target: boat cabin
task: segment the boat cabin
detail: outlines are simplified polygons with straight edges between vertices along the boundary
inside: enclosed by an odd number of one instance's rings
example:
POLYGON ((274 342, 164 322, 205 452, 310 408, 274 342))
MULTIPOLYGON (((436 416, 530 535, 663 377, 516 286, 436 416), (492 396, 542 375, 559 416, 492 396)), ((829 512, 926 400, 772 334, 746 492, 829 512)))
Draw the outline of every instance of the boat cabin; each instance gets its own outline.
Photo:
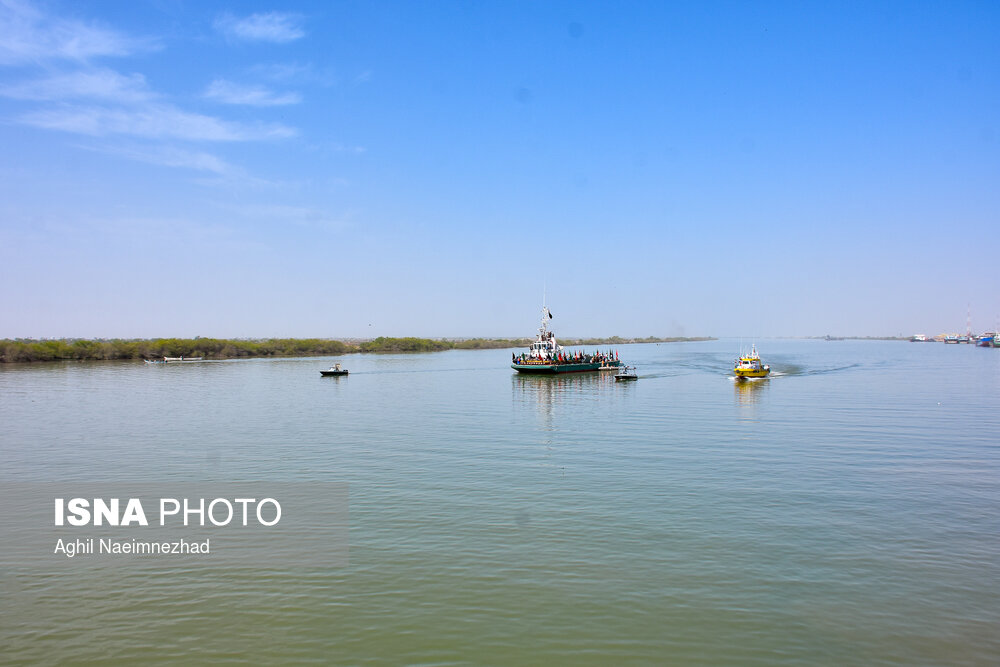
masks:
POLYGON ((543 306, 541 324, 535 340, 529 347, 529 358, 540 360, 552 360, 557 359, 563 348, 557 342, 553 333, 547 329, 548 320, 552 318, 549 310, 543 306))
POLYGON ((739 359, 737 362, 736 369, 741 370, 745 370, 758 371, 762 369, 760 358, 751 358, 745 357, 739 359))

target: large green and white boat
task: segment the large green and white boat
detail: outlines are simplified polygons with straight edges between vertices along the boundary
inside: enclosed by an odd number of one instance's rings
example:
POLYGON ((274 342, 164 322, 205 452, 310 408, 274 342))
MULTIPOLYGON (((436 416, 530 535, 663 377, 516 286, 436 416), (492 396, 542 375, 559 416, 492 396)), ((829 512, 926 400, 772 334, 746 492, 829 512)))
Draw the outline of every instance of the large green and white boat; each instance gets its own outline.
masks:
POLYGON ((587 354, 581 351, 567 352, 558 344, 553 332, 548 330, 548 322, 553 317, 551 311, 543 305, 540 329, 535 340, 530 346, 528 352, 520 355, 512 355, 512 368, 521 373, 534 374, 553 374, 591 372, 598 372, 604 370, 616 370, 622 365, 614 353, 601 353, 587 354))

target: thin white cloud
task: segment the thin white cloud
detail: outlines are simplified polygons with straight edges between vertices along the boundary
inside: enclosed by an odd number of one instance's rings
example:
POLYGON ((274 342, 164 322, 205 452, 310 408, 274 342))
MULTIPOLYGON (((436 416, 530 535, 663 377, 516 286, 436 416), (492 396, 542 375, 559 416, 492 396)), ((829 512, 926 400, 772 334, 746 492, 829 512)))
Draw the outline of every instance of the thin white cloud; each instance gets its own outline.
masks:
POLYGON ((310 66, 293 63, 270 63, 266 64, 259 64, 252 67, 250 71, 268 80, 279 82, 294 81, 298 81, 311 75, 312 68, 310 66))
POLYGON ((303 18, 300 14, 278 12, 256 13, 244 18, 238 18, 226 13, 215 20, 215 28, 231 38, 247 41, 262 41, 276 43, 286 43, 299 39, 305 35, 302 25, 303 18))
POLYGON ((116 102, 122 104, 135 104, 151 101, 158 96, 149 89, 144 77, 140 74, 123 75, 110 69, 96 69, 57 75, 48 78, 0 87, 0 96, 23 100, 40 101, 57 101, 73 99, 93 99, 116 102))
POLYGON ((361 154, 365 153, 367 149, 362 146, 351 146, 338 143, 334 143, 329 146, 335 152, 344 153, 361 154))
POLYGON ((217 79, 210 84, 204 93, 204 97, 227 104, 258 106, 278 106, 298 104, 302 99, 299 94, 290 92, 284 93, 278 93, 262 86, 248 86, 221 79, 217 79))
POLYGON ((209 174, 191 181, 207 187, 249 188, 259 191, 263 188, 281 188, 286 185, 279 181, 271 181, 251 175, 242 167, 231 163, 214 154, 197 150, 190 150, 162 144, 121 144, 115 145, 110 142, 104 141, 94 144, 80 143, 75 146, 80 149, 119 157, 152 165, 183 169, 209 174))
MULTIPOLYGON (((0 0, 0 66, 30 67, 40 74, 39 78, 16 81, 6 76, 0 83, 0 96, 30 103, 31 108, 6 120, 42 129, 102 138, 87 148, 145 163, 199 172, 211 179, 210 184, 271 185, 213 154, 181 142, 237 142, 282 139, 298 135, 295 129, 282 124, 232 121, 222 117, 188 111, 169 103, 167 96, 155 91, 140 72, 128 74, 93 65, 92 58, 127 55, 156 46, 152 42, 135 39, 105 26, 67 16, 76 6, 71 4, 61 17, 19 0, 0 0)), ((230 33, 242 39, 288 41, 302 36, 299 16, 290 14, 262 14, 231 22, 230 33)), ((205 94, 226 103, 265 106, 293 104, 302 101, 298 94, 272 91, 265 86, 241 86, 220 79, 205 94)))
POLYGON ((325 86, 331 86, 337 83, 337 77, 332 70, 319 70, 313 65, 309 63, 304 64, 294 63, 264 63, 255 65, 249 69, 249 73, 255 77, 276 83, 287 85, 301 85, 305 84, 325 86))
POLYGON ((147 160, 152 163, 170 167, 184 168, 224 175, 235 173, 234 167, 220 158, 207 152, 193 151, 186 151, 174 148, 164 148, 157 152, 146 156, 147 160))
POLYGON ((100 107, 68 106, 28 113, 20 117, 20 122, 36 127, 69 132, 92 136, 124 135, 155 139, 179 139, 193 141, 244 141, 285 138, 295 136, 295 130, 286 126, 275 124, 252 125, 229 122, 214 117, 183 111, 168 105, 148 105, 138 109, 112 109, 100 107))
POLYGON ((46 16, 34 6, 17 0, 0 0, 0 64, 13 65, 63 59, 84 61, 97 56, 123 56, 141 50, 149 50, 155 46, 148 40, 136 39, 95 23, 46 16))
POLYGON ((149 164, 208 172, 220 175, 229 175, 238 173, 238 169, 217 156, 203 151, 192 151, 166 146, 122 146, 111 148, 105 147, 91 149, 106 153, 117 155, 149 164))
POLYGON ((197 179, 192 182, 211 188, 225 188, 231 190, 235 188, 241 188, 259 192, 264 189, 280 191, 289 189, 290 184, 285 181, 267 179, 252 175, 245 170, 235 167, 232 171, 222 174, 197 179))
POLYGON ((337 231, 341 231, 351 226, 350 215, 335 216, 323 210, 306 206, 271 204, 249 206, 223 207, 239 215, 247 218, 260 219, 279 224, 287 224, 304 227, 313 227, 337 231))

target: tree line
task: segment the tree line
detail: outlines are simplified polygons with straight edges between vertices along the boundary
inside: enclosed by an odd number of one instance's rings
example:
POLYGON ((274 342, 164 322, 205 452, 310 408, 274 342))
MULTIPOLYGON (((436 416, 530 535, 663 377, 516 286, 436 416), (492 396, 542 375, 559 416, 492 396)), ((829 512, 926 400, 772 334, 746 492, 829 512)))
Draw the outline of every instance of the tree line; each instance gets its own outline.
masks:
POLYGON ((355 351, 354 346, 341 341, 322 339, 280 339, 246 340, 203 338, 186 339, 180 338, 161 338, 157 339, 127 339, 93 340, 77 339, 31 340, 21 339, 0 341, 0 362, 23 362, 69 360, 105 360, 160 359, 164 357, 201 357, 213 359, 259 357, 332 355, 355 351))
MULTIPOLYGON (((356 342, 314 338, 305 339, 277 338, 256 340, 203 338, 179 338, 135 339, 10 339, 0 340, 0 363, 78 360, 116 360, 161 359, 165 357, 202 357, 208 359, 224 359, 258 357, 291 357, 336 355, 350 353, 390 353, 431 352, 455 349, 500 349, 522 347, 530 344, 530 339, 440 339, 379 337, 373 340, 356 342)), ((601 339, 562 339, 564 345, 610 345, 638 342, 672 342, 711 339, 705 338, 659 338, 631 339, 613 337, 601 339)))

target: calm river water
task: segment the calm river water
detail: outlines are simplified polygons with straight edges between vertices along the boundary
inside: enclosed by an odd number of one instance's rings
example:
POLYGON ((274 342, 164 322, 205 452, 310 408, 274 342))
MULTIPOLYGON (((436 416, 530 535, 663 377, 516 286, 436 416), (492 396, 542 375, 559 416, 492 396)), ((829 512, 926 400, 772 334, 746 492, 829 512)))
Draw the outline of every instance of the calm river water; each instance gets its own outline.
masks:
POLYGON ((134 570, 78 565, 57 570, 7 560, 0 572, 0 662, 54 664, 142 663, 493 664, 798 664, 831 665, 998 664, 1000 656, 1000 351, 964 346, 886 342, 762 340, 757 347, 774 372, 769 380, 737 385, 729 377, 737 341, 621 346, 622 358, 638 366, 639 382, 617 385, 610 376, 520 377, 509 368, 510 350, 279 360, 247 360, 159 366, 115 362, 0 366, 0 484, 81 481, 134 484, 247 480, 302 483, 343 482, 349 489, 349 562, 322 570, 284 567, 281 558, 231 569, 185 563, 134 570), (352 371, 345 379, 318 376, 336 360, 352 371))

